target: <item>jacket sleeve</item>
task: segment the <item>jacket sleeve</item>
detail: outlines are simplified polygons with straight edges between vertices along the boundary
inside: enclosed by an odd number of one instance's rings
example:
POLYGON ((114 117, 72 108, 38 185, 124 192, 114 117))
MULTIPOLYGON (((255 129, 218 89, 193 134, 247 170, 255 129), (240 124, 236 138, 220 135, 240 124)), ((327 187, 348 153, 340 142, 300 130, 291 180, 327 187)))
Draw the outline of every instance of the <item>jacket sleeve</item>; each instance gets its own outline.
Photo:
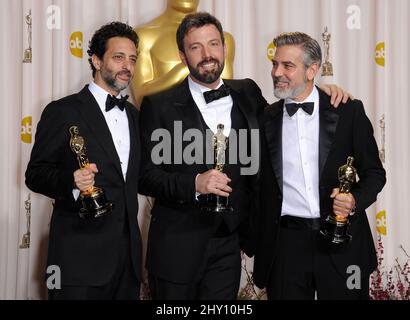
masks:
POLYGON ((355 158, 354 165, 358 171, 359 179, 358 183, 353 186, 351 191, 356 201, 356 211, 363 211, 377 200, 377 195, 382 189, 386 182, 386 173, 380 160, 377 144, 374 137, 372 125, 365 112, 362 102, 359 100, 354 100, 355 105, 353 106, 354 110, 353 137, 353 151, 355 158))
POLYGON ((35 141, 27 168, 25 174, 25 181, 28 188, 33 191, 44 195, 56 200, 73 200, 72 191, 74 187, 74 181, 73 172, 63 165, 64 158, 69 149, 67 138, 67 132, 62 128, 66 127, 63 114, 60 107, 56 102, 51 102, 44 110, 36 130, 35 141))
MULTIPOLYGON (((160 142, 152 140, 152 134, 157 130, 167 130, 161 122, 161 118, 167 114, 159 112, 154 106, 150 97, 145 97, 141 105, 140 122, 142 146, 141 161, 141 172, 139 182, 139 192, 145 195, 172 202, 185 203, 195 203, 195 182, 196 174, 176 172, 172 172, 165 170, 163 164, 159 163, 153 155, 155 154, 155 146, 160 142)), ((166 147, 172 147, 167 145, 166 147)))

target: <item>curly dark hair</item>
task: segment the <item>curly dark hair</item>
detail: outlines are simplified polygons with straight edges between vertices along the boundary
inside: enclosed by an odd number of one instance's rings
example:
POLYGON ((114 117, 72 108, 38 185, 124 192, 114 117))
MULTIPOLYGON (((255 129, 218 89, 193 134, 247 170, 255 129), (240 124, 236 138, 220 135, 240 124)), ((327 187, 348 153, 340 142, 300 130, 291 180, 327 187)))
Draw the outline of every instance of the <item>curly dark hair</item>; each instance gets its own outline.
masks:
POLYGON ((139 40, 138 36, 131 26, 121 22, 112 22, 102 26, 100 29, 95 32, 92 38, 89 43, 89 48, 87 52, 89 56, 88 60, 90 64, 92 71, 93 77, 95 76, 96 70, 92 62, 92 55, 95 54, 98 58, 102 59, 106 51, 106 46, 109 39, 115 37, 122 37, 130 39, 135 45, 137 49, 138 47, 139 40))
POLYGON ((185 36, 189 33, 191 29, 195 28, 199 28, 208 25, 214 25, 218 30, 221 36, 222 44, 226 43, 225 42, 224 35, 222 25, 218 19, 207 12, 197 12, 188 15, 183 19, 177 30, 176 38, 179 51, 185 53, 184 48, 185 50, 183 41, 185 36))

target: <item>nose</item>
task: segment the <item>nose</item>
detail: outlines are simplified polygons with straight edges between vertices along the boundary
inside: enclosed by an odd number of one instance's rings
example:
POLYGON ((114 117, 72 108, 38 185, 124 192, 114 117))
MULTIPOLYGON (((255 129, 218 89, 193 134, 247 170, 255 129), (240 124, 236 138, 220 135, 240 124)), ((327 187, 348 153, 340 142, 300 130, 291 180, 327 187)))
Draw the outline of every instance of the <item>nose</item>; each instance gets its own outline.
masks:
POLYGON ((122 66, 122 69, 130 71, 128 70, 131 70, 132 63, 130 59, 124 59, 122 66))
POLYGON ((279 77, 283 75, 283 68, 279 65, 274 65, 272 68, 272 69, 271 73, 272 77, 279 77))
POLYGON ((205 46, 204 45, 202 52, 203 59, 204 58, 209 58, 211 56, 210 49, 209 47, 205 46))

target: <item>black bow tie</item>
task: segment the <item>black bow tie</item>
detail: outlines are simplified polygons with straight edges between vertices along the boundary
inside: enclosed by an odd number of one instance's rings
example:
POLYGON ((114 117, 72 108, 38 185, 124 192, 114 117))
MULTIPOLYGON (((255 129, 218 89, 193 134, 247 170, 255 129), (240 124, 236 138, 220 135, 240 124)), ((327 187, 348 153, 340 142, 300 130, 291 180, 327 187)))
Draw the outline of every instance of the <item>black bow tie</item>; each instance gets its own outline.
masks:
POLYGON ((124 96, 119 99, 111 95, 107 95, 106 106, 105 112, 106 111, 107 112, 114 108, 116 105, 122 112, 125 108, 125 103, 129 96, 127 95, 124 96))
POLYGON ((310 115, 313 113, 314 105, 314 103, 312 102, 307 102, 303 103, 299 103, 301 104, 294 103, 290 103, 285 105, 287 112, 291 118, 296 112, 297 112, 299 108, 301 108, 307 113, 310 115))
POLYGON ((219 89, 213 90, 211 90, 203 93, 205 100, 207 104, 211 102, 227 96, 230 94, 230 90, 227 86, 223 85, 218 88, 219 89))

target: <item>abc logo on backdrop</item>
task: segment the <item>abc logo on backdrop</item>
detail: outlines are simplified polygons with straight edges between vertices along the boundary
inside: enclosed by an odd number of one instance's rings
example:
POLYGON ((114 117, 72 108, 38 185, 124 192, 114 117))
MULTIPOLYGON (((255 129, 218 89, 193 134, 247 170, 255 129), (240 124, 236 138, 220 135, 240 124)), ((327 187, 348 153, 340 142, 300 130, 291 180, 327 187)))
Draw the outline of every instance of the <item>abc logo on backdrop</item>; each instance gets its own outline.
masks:
POLYGON ((21 124, 21 141, 25 143, 30 144, 32 141, 32 117, 30 116, 23 118, 21 124))
POLYGON ((376 45, 375 52, 375 60, 378 65, 384 67, 385 65, 385 44, 384 42, 380 42, 376 45))
POLYGON ((78 31, 71 33, 69 45, 71 54, 76 57, 81 58, 83 57, 83 33, 79 31, 78 31))

